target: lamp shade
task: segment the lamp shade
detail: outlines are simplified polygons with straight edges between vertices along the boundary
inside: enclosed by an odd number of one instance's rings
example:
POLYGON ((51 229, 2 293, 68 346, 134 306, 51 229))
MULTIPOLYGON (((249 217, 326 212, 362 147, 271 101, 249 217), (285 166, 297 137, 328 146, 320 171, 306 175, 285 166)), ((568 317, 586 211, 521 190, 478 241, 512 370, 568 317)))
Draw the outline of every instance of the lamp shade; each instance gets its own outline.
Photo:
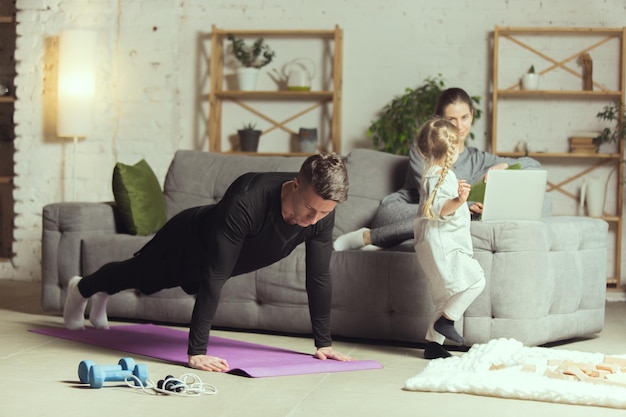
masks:
POLYGON ((93 106, 95 90, 95 64, 96 32, 81 30, 66 30, 61 33, 59 39, 58 88, 57 123, 57 134, 61 137, 84 137, 89 136, 92 130, 93 118, 93 106))

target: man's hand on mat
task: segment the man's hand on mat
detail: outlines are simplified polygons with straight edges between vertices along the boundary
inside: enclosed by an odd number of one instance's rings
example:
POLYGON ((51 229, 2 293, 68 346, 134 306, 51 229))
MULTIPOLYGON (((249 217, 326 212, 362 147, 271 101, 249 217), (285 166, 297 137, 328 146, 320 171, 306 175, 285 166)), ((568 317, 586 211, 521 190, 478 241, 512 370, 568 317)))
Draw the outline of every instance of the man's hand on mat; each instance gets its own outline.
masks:
POLYGON ((217 357, 204 355, 188 355, 188 363, 190 367, 195 369, 213 372, 225 372, 229 370, 229 366, 226 360, 217 357))
POLYGON ((340 361, 354 361, 354 359, 348 356, 346 356, 335 350, 331 347, 321 347, 323 348, 318 348, 314 356, 315 357, 321 360, 332 359, 340 361))

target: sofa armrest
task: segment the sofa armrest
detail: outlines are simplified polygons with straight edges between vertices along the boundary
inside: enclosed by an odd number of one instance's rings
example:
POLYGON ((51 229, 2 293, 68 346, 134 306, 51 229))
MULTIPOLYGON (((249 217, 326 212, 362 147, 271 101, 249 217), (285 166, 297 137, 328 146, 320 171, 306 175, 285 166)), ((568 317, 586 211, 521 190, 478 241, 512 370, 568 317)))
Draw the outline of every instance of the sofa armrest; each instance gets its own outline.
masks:
POLYGON ((475 258, 479 261, 485 273, 487 287, 465 312, 464 319, 463 336, 468 343, 482 343, 492 338, 512 337, 528 345, 535 345, 596 332, 602 330, 606 295, 608 225, 604 220, 580 216, 555 216, 544 219, 540 222, 497 222, 491 223, 473 222, 471 227, 475 258))
POLYGON ((42 308, 46 311, 61 311, 65 296, 64 291, 70 278, 82 274, 81 259, 81 241, 87 236, 118 233, 115 211, 113 203, 92 203, 78 202, 76 203, 54 203, 46 205, 43 209, 42 254, 42 308))

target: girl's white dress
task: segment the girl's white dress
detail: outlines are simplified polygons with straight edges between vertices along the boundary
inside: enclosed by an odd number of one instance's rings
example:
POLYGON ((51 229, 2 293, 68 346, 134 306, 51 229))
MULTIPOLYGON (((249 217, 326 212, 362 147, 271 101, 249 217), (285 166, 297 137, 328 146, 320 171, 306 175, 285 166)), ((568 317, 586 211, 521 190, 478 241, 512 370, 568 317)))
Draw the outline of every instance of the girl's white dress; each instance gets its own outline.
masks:
POLYGON ((470 231, 471 216, 467 204, 461 205, 453 214, 443 217, 439 216, 444 203, 448 200, 458 197, 458 182, 455 173, 449 170, 435 196, 431 209, 437 217, 434 221, 423 216, 423 204, 434 188, 439 179, 442 168, 438 166, 434 166, 425 173, 421 185, 421 200, 417 217, 414 222, 415 250, 421 267, 426 274, 430 284, 433 302, 437 305, 443 303, 455 294, 465 291, 471 286, 484 278, 484 273, 480 265, 473 257, 473 249, 470 231))

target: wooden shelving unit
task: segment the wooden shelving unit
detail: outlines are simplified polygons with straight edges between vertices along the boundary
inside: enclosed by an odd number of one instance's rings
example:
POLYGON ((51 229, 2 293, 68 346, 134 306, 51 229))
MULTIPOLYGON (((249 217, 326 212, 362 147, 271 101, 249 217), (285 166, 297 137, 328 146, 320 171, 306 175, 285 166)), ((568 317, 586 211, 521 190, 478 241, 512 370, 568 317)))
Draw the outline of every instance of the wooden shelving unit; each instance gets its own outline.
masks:
MULTIPOLYGON (((232 152, 232 149, 222 149, 223 135, 222 121, 224 101, 230 101, 270 124, 270 128, 264 130, 263 134, 279 129, 290 135, 298 134, 288 127, 287 123, 323 106, 333 106, 330 115, 330 130, 329 149, 337 153, 341 153, 341 124, 343 32, 339 25, 332 30, 228 30, 220 29, 213 25, 211 34, 209 110, 208 127, 209 152, 232 152), (332 44, 332 79, 330 84, 332 89, 323 91, 290 91, 286 90, 272 91, 233 91, 224 89, 224 53, 227 34, 232 34, 238 37, 253 37, 295 39, 313 38, 327 41, 332 44), (277 116, 268 114, 262 104, 270 102, 310 102, 310 106, 288 116, 283 115, 277 116)), ((298 152, 263 153, 263 155, 294 155, 298 152)))
MULTIPOLYGON (((626 28, 552 28, 498 27, 494 28, 493 45, 492 123, 491 146, 492 152, 501 156, 512 157, 529 156, 539 160, 550 172, 550 165, 556 163, 569 166, 584 164, 584 168, 559 181, 549 181, 547 192, 556 191, 578 201, 579 196, 565 188, 595 171, 609 167, 615 170, 618 180, 614 191, 616 202, 615 213, 604 213, 602 219, 608 222, 615 236, 613 276, 607 278, 607 288, 622 289, 621 271, 623 212, 624 140, 616 145, 616 152, 588 154, 576 154, 565 152, 548 152, 525 153, 502 150, 499 127, 501 102, 523 100, 531 106, 536 102, 542 101, 563 107, 562 114, 567 118, 567 104, 592 102, 598 104, 598 112, 607 103, 617 101, 624 102, 625 64, 626 48, 625 44, 626 28), (512 67, 502 68, 502 41, 506 39, 507 52, 516 47, 520 56, 531 57, 534 63, 540 62, 537 72, 543 77, 558 74, 545 89, 533 90, 522 90, 518 81, 510 83, 511 79, 504 81, 500 78, 512 67), (616 45, 610 64, 602 61, 601 66, 612 66, 614 86, 608 87, 594 78, 591 90, 582 90, 583 71, 575 66, 582 54, 608 54, 600 48, 608 48, 611 42, 616 45), (550 43, 556 37, 571 45, 573 49, 564 57, 555 57, 561 52, 558 47, 550 43), (544 38, 548 40, 544 48, 535 47, 529 40, 544 38), (564 87, 554 82, 555 78, 569 81, 564 87), (580 81, 580 90, 571 83, 572 77, 575 82, 580 81)), ((567 141, 566 137, 551 137, 547 135, 538 139, 547 146, 555 141, 567 141)), ((589 116, 589 122, 595 121, 595 113, 589 116)), ((506 131, 509 136, 515 133, 506 131)), ((518 120, 522 125, 525 120, 518 120)))

